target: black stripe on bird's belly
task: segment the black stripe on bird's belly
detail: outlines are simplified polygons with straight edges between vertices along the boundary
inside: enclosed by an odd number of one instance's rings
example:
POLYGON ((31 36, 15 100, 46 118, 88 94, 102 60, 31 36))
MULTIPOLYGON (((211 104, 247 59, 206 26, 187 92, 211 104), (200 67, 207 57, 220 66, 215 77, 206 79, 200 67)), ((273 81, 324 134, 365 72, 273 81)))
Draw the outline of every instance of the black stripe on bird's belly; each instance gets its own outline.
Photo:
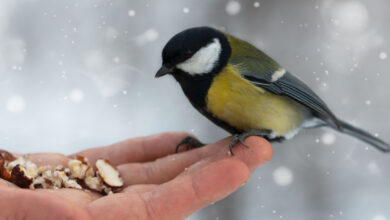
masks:
POLYGON ((239 134, 245 132, 232 126, 216 117, 211 113, 204 108, 199 109, 198 107, 197 109, 198 111, 207 118, 215 124, 231 134, 239 134))
POLYGON ((228 132, 232 134, 242 133, 242 131, 231 126, 225 122, 213 116, 213 114, 206 110, 206 97, 209 89, 213 80, 213 74, 195 75, 193 76, 178 70, 173 75, 178 82, 181 86, 184 93, 187 97, 192 105, 203 115, 218 126, 222 128, 228 132))
POLYGON ((173 75, 177 81, 178 81, 181 86, 184 93, 195 108, 204 108, 206 105, 206 99, 207 93, 211 85, 213 78, 213 74, 195 75, 194 76, 183 72, 179 70, 177 70, 173 75))
MULTIPOLYGON (((234 127, 220 119, 214 116, 213 115, 213 114, 208 111, 204 109, 198 109, 199 112, 207 118, 218 126, 222 128, 229 133, 233 135, 236 134, 240 134, 245 132, 245 131, 234 127)), ((267 136, 263 136, 264 139, 271 142, 282 142, 286 140, 287 139, 283 136, 271 137, 267 136)))
MULTIPOLYGON (((211 121, 218 126, 222 128, 229 133, 233 135, 236 134, 240 134, 246 132, 244 131, 236 128, 223 121, 216 117, 211 113, 205 109, 203 108, 201 109, 197 108, 198 111, 207 118, 211 121)), ((266 136, 263 136, 263 138, 270 142, 282 142, 286 140, 287 139, 283 136, 273 137, 266 136)))

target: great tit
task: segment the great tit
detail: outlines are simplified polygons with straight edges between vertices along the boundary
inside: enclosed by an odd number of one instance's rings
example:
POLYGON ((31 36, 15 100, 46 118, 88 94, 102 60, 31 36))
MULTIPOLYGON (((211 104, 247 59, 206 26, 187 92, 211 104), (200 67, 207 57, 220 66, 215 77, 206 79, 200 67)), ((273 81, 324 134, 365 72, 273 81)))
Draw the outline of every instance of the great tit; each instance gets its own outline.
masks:
MULTIPOLYGON (((164 47, 162 53, 162 66, 154 77, 159 77, 170 74, 178 81, 184 93, 195 108, 207 118, 233 135, 229 146, 231 154, 235 143, 240 142, 245 146, 244 139, 249 136, 261 136, 271 141, 279 141, 292 138, 303 128, 310 128, 327 126, 357 138, 371 145, 384 152, 390 152, 390 145, 372 135, 337 118, 320 97, 315 94, 306 84, 286 70, 262 51, 245 41, 210 27, 198 27, 185 30, 172 37, 164 47)), ((187 136, 178 146, 185 144, 191 144, 197 147, 204 145, 194 139, 187 136)))

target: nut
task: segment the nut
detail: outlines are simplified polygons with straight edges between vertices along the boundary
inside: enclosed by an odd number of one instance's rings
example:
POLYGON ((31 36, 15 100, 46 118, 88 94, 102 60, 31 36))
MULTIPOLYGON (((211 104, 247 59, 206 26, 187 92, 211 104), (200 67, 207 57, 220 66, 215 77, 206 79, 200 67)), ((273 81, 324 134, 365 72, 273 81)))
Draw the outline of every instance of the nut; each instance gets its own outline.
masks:
POLYGON ((0 157, 1 157, 6 161, 10 162, 16 159, 12 154, 4 150, 0 150, 0 157))
POLYGON ((62 165, 57 165, 55 168, 55 170, 62 171, 66 170, 65 169, 62 165))
POLYGON ((106 195, 112 195, 113 193, 112 187, 111 189, 109 186, 103 185, 103 188, 101 192, 106 195))
MULTIPOLYGON (((2 167, 4 167, 5 161, 4 158, 0 156, 0 170, 2 167)), ((0 171, 1 172, 1 171, 0 171)), ((0 174, 1 174, 1 173, 0 174)))
POLYGON ((75 159, 80 161, 84 164, 89 166, 89 163, 88 158, 85 157, 80 155, 76 155, 75 158, 75 159))
POLYGON ((103 182, 101 178, 99 177, 87 176, 84 180, 85 185, 90 189, 93 190, 100 192, 103 190, 103 182))
MULTIPOLYGON (((7 168, 6 166, 7 171, 11 174, 11 177, 7 180, 9 180, 20 187, 25 188, 29 188, 30 185, 38 174, 38 170, 37 166, 33 163, 29 161, 27 161, 22 157, 20 157, 7 164, 7 168)), ((4 176, 8 177, 8 173, 4 176)), ((7 178, 2 177, 5 179, 7 178)), ((6 173, 4 170, 3 171, 6 173)))
POLYGON ((94 167, 89 167, 85 173, 85 177, 94 177, 95 176, 95 172, 93 168, 94 167))
POLYGON ((57 189, 58 189, 63 187, 63 181, 62 177, 56 172, 65 172, 63 171, 56 171, 48 170, 43 173, 43 180, 46 184, 52 188, 57 189))
POLYGON ((34 178, 38 173, 38 169, 36 165, 36 164, 26 160, 25 159, 24 157, 19 157, 7 164, 6 168, 10 171, 15 167, 18 165, 25 170, 26 175, 28 175, 28 177, 34 178))
POLYGON ((26 175, 30 178, 35 178, 38 174, 38 169, 36 165, 36 164, 33 163, 29 161, 28 160, 25 164, 26 175))
POLYGON ((100 159, 96 161, 97 172, 104 182, 104 183, 110 187, 115 188, 121 188, 123 185, 124 184, 122 178, 121 180, 120 174, 116 167, 115 167, 106 160, 102 159, 100 159))
POLYGON ((38 189, 42 188, 45 189, 49 189, 53 188, 52 183, 52 182, 47 179, 41 176, 39 176, 37 177, 33 180, 32 184, 30 184, 29 188, 32 189, 38 189))
POLYGON ((67 188, 81 189, 83 188, 79 185, 81 184, 78 184, 76 180, 72 179, 68 179, 68 180, 64 182, 64 186, 67 188))
POLYGON ((89 167, 86 164, 79 160, 71 159, 73 160, 69 160, 68 164, 69 170, 70 168, 70 173, 72 178, 84 179, 85 177, 86 171, 87 171, 89 167))
POLYGON ((15 157, 10 153, 6 151, 2 150, 0 150, 0 178, 2 178, 6 180, 10 180, 11 176, 11 175, 10 171, 6 168, 9 162, 15 160, 15 157))
POLYGON ((60 165, 55 167, 47 166, 38 167, 33 163, 27 160, 26 157, 20 157, 16 158, 11 154, 5 151, 0 150, 0 177, 4 179, 12 182, 22 188, 39 189, 57 189, 61 188, 88 189, 93 190, 106 195, 112 194, 119 191, 124 184, 116 167, 111 164, 106 160, 101 159, 96 162, 97 171, 95 172, 94 168, 90 166, 87 158, 82 156, 76 155, 74 159, 69 160, 68 165, 66 168, 60 165))
POLYGON ((33 178, 32 178, 25 174, 27 174, 26 170, 23 168, 22 168, 20 164, 18 164, 12 169, 11 174, 11 181, 18 186, 22 188, 29 188, 30 184, 33 182, 33 178))
POLYGON ((66 175, 65 171, 54 171, 54 175, 52 176, 56 177, 55 180, 56 180, 55 185, 58 186, 59 184, 59 182, 61 182, 61 186, 66 186, 64 187, 69 188, 82 189, 82 187, 78 184, 76 180, 72 179, 68 179, 70 178, 66 175))
POLYGON ((1 167, 0 170, 0 176, 1 178, 6 180, 9 181, 11 180, 11 174, 5 167, 1 167))

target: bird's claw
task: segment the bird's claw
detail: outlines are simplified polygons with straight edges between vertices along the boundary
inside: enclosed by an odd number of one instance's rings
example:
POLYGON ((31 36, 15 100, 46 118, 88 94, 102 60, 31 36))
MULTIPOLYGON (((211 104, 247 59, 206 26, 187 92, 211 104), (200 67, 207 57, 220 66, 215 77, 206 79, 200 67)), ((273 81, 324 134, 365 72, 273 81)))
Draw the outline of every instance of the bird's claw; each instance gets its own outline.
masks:
POLYGON ((232 156, 234 154, 232 150, 236 143, 239 142, 244 146, 244 147, 249 148, 249 146, 245 144, 245 139, 250 136, 254 136, 265 137, 269 136, 271 133, 271 131, 269 130, 249 130, 245 132, 240 134, 235 134, 231 140, 229 144, 229 150, 232 156))
POLYGON ((186 145, 186 148, 185 148, 187 151, 193 148, 198 148, 203 146, 206 144, 204 144, 195 138, 191 136, 187 136, 178 143, 176 147, 176 153, 177 153, 182 145, 186 145))

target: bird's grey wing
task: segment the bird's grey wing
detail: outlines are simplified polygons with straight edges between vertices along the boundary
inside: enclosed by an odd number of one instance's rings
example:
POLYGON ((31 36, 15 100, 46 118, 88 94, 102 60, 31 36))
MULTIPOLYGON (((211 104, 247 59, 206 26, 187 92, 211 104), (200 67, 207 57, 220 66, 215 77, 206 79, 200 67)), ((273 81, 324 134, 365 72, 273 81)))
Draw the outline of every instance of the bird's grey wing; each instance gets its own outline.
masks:
MULTIPOLYGON (((282 95, 286 96, 295 100, 303 105, 307 107, 312 111, 314 115, 328 122, 332 125, 339 129, 342 127, 338 120, 335 116, 330 110, 320 97, 317 96, 309 87, 296 77, 287 71, 284 75, 275 81, 266 80, 262 75, 258 74, 243 74, 242 76, 253 84, 257 86, 261 87, 275 94, 282 95)), ((274 73, 268 73, 271 74, 276 74, 274 73)))
POLYGON ((237 66, 239 69, 243 77, 255 85, 263 88, 275 94, 286 96, 300 103, 308 108, 316 116, 327 122, 334 127, 338 129, 342 128, 341 124, 327 106, 309 87, 296 77, 282 69, 278 63, 262 51, 245 41, 239 39, 229 35, 228 36, 232 46, 232 54, 230 58, 229 63, 237 66))
POLYGON ((290 73, 279 67, 279 69, 273 68, 273 70, 265 70, 263 63, 252 57, 246 57, 244 62, 241 58, 240 63, 245 63, 245 65, 237 63, 240 68, 241 76, 255 85, 263 88, 275 94, 286 96, 298 102, 309 109, 316 116, 327 122, 334 127, 340 130, 342 127, 338 120, 321 98, 316 95, 308 86, 299 79, 290 73), (280 78, 276 77, 272 78, 274 74, 279 74, 280 78), (256 65, 261 66, 261 68, 257 68, 256 65), (279 73, 275 72, 279 71, 279 73))

